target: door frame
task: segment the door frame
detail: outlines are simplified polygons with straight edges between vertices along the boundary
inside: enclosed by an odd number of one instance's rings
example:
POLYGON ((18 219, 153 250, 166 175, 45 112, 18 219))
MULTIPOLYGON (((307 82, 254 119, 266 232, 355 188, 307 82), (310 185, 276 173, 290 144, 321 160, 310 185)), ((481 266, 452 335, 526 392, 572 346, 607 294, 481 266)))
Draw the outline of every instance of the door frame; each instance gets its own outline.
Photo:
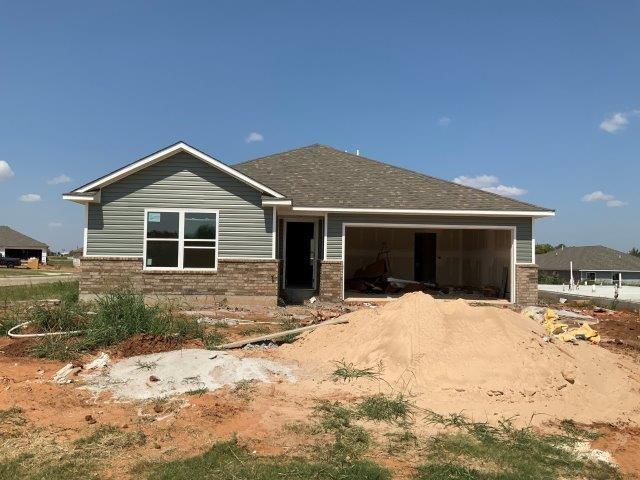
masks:
POLYGON ((313 232, 313 250, 314 258, 312 266, 312 287, 309 289, 300 289, 303 290, 311 290, 315 291, 317 288, 317 271, 319 255, 318 249, 319 245, 318 238, 319 222, 318 218, 293 217, 291 218, 283 218, 283 238, 282 240, 283 244, 282 257, 283 262, 282 279, 282 288, 287 289, 286 281, 287 277, 286 263, 287 255, 287 223, 311 223, 314 225, 313 232))

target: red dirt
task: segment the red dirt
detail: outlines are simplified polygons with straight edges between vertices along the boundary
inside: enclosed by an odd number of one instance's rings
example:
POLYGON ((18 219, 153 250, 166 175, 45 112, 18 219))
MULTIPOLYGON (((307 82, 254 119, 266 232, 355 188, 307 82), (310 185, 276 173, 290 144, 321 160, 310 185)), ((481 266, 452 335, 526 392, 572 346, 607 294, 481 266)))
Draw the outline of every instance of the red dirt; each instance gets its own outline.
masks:
POLYGON ((591 447, 610 452, 620 467, 621 471, 625 474, 634 476, 631 478, 640 477, 640 428, 619 428, 609 425, 598 426, 598 430, 603 436, 593 442, 591 447))

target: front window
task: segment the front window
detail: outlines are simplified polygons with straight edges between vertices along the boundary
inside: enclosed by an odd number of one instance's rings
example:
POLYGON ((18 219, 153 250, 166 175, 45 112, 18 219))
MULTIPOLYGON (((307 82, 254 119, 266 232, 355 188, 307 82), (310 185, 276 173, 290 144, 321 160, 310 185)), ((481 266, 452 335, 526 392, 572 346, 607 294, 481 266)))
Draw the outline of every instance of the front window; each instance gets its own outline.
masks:
POLYGON ((217 211, 189 210, 172 211, 156 210, 147 210, 145 214, 145 269, 215 269, 217 265, 217 211))

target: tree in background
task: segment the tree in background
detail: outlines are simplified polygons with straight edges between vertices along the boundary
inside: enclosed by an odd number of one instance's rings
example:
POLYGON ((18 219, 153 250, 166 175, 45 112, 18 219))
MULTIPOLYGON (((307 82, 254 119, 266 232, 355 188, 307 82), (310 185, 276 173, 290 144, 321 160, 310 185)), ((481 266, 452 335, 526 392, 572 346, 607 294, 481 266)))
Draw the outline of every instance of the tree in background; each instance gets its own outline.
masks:
POLYGON ((640 257, 640 251, 639 249, 634 247, 629 252, 629 254, 638 257, 640 257))
POLYGON ((547 253, 554 250, 556 248, 552 246, 553 245, 546 243, 542 243, 544 244, 537 244, 535 248, 536 254, 542 254, 547 253))

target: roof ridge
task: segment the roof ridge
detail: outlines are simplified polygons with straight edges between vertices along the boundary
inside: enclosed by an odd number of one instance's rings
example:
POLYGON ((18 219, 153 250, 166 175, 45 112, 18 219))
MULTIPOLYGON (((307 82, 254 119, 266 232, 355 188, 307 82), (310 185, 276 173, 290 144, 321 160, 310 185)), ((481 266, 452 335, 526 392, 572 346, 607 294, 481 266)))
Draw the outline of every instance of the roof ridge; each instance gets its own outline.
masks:
POLYGON ((446 183, 474 191, 475 192, 482 192, 485 194, 500 198, 501 199, 508 199, 515 202, 529 206, 549 211, 556 211, 551 209, 537 205, 501 195, 465 185, 459 184, 454 182, 413 170, 395 165, 375 159, 361 155, 354 154, 347 151, 343 152, 331 146, 323 145, 319 144, 319 145, 361 159, 391 167, 402 171, 420 175, 426 178, 446 183))
POLYGON ((286 154, 297 151, 306 149, 317 146, 326 146, 318 143, 311 144, 291 149, 273 153, 259 157, 258 157, 232 164, 235 167, 266 159, 274 156, 286 154))

